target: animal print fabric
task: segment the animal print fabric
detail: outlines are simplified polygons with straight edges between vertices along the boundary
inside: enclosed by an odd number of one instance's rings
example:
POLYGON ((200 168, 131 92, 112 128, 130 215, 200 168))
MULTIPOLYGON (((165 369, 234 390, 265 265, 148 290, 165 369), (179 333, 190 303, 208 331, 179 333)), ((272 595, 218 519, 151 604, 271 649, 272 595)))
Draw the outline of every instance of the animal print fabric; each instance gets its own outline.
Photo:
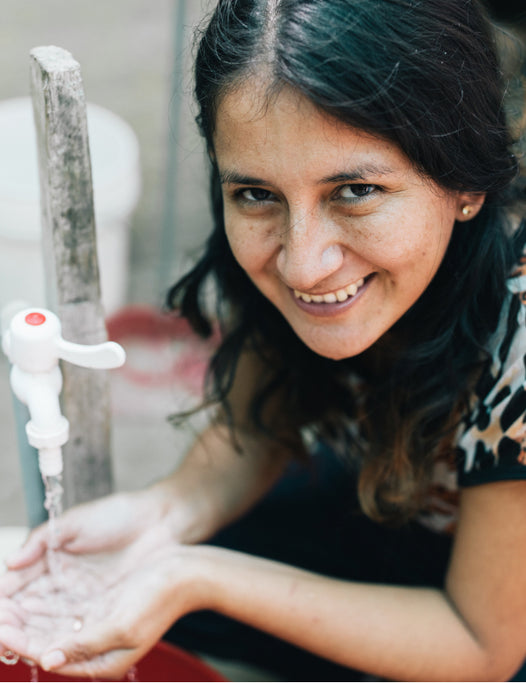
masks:
POLYGON ((458 508, 459 488, 497 481, 517 479, 526 479, 526 252, 508 282, 509 293, 496 331, 490 343, 493 354, 485 367, 472 395, 468 414, 464 416, 456 436, 454 453, 437 458, 425 508, 419 517, 421 523, 432 530, 443 533, 454 533, 458 508))
POLYGON ((491 347, 494 351, 492 360, 485 369, 477 385, 473 399, 471 413, 467 416, 457 443, 459 470, 459 485, 466 486, 498 480, 526 478, 526 255, 522 256, 519 266, 508 282, 510 293, 491 347))

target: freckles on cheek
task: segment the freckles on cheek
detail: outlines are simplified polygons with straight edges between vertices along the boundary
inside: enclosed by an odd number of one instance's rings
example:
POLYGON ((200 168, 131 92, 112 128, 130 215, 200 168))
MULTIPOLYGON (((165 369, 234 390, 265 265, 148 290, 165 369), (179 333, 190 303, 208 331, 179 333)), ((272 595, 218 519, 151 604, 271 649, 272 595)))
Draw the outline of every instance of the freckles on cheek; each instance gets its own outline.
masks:
POLYGON ((231 250, 235 259, 243 269, 250 271, 258 267, 260 261, 262 256, 261 248, 258 248, 257 241, 253 239, 253 235, 247 231, 243 236, 237 235, 227 235, 231 250))
POLYGON ((230 248, 235 259, 243 268, 245 267, 244 262, 245 258, 244 257, 245 250, 241 246, 237 240, 230 238, 229 239, 230 248))

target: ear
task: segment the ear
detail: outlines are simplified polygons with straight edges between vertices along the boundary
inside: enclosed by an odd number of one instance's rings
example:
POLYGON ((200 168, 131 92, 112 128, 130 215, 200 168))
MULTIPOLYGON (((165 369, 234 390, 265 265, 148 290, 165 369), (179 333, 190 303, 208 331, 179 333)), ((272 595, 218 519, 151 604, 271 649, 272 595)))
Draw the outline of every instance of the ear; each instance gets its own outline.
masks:
POLYGON ((479 212, 486 198, 486 193, 459 193, 457 200, 457 205, 456 220, 460 222, 465 222, 474 218, 479 212))

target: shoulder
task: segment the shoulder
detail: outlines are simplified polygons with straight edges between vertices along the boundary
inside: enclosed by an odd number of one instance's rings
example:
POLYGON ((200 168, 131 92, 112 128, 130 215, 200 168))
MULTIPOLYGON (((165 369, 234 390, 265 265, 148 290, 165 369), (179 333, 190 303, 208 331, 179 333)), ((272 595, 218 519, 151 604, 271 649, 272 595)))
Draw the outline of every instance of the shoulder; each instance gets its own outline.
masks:
POLYGON ((526 254, 523 254, 508 281, 508 294, 502 311, 498 328, 490 342, 490 356, 479 378, 472 397, 470 413, 465 416, 457 444, 460 458, 460 482, 463 486, 499 480, 526 478, 526 254))

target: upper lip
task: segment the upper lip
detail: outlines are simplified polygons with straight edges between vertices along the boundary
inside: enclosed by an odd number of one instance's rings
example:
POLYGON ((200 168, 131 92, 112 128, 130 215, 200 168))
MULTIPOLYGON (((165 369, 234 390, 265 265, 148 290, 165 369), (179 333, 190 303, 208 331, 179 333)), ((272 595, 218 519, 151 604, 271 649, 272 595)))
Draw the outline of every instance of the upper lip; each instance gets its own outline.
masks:
POLYGON ((350 296, 354 296, 362 285, 363 286, 365 279, 361 278, 341 288, 324 293, 311 293, 305 292, 295 289, 293 290, 296 298, 300 298, 306 302, 310 302, 312 301, 318 303, 324 302, 329 303, 333 303, 337 301, 344 301, 350 296))

